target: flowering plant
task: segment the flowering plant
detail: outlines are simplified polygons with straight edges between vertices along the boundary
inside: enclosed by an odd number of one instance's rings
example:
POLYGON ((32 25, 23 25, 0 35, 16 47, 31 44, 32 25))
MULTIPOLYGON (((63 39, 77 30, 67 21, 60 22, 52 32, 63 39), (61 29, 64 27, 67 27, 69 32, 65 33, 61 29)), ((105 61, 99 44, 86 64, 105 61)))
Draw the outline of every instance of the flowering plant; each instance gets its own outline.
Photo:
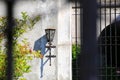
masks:
MULTIPOLYGON (((39 15, 34 17, 35 18, 30 18, 32 17, 28 16, 26 12, 22 12, 21 15, 22 13, 22 19, 14 19, 15 23, 15 27, 13 29, 13 34, 12 32, 13 38, 13 56, 12 54, 13 58, 13 74, 14 72, 13 76, 15 80, 19 80, 18 79, 20 80, 19 78, 20 77, 25 73, 31 72, 30 71, 30 67, 31 67, 28 63, 28 61, 33 59, 33 56, 39 58, 43 58, 43 55, 39 52, 41 51, 34 51, 28 46, 30 46, 28 42, 26 42, 28 41, 24 39, 22 42, 22 44, 18 42, 18 38, 22 35, 29 30, 31 30, 34 26, 40 19, 40 16, 39 15)), ((6 54, 7 48, 6 48, 8 44, 6 44, 6 35, 5 31, 6 33, 7 17, 0 17, 0 80, 6 80, 6 66, 8 62, 7 61, 7 56, 6 54)), ((21 80, 24 80, 25 80, 25 78, 21 78, 21 80)))

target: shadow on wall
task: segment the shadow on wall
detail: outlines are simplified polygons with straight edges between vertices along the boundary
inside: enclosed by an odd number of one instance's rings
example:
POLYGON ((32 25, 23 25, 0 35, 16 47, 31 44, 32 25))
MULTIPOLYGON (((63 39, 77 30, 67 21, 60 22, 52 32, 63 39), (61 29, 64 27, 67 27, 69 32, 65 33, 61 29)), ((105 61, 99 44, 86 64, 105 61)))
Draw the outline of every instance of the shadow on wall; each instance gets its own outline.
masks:
MULTIPOLYGON (((103 29, 99 37, 98 41, 99 45, 100 61, 100 66, 104 68, 100 70, 104 73, 100 74, 101 75, 107 75, 105 74, 109 75, 112 75, 112 78, 111 76, 109 77, 107 77, 107 79, 108 80, 112 79, 113 80, 115 79, 113 78, 118 78, 118 80, 120 80, 120 61, 119 63, 120 59, 120 19, 115 21, 109 25, 104 28, 106 29, 103 29), (119 76, 116 76, 117 75, 119 76)), ((106 80, 106 78, 106 77, 101 77, 104 79, 102 80, 106 80)))
POLYGON ((43 35, 43 36, 39 38, 39 39, 35 41, 34 48, 34 50, 38 51, 36 50, 41 50, 41 52, 44 56, 45 52, 46 47, 45 47, 47 43, 47 40, 46 35, 43 35))
MULTIPOLYGON (((47 50, 46 49, 47 40, 46 35, 43 35, 43 36, 39 38, 39 39, 35 41, 34 48, 35 51, 40 50, 42 52, 40 53, 44 55, 43 56, 49 51, 47 50)), ((44 57, 42 58, 41 59, 40 72, 40 78, 44 77, 43 76, 43 70, 44 72, 43 68, 44 70, 44 65, 48 62, 49 58, 45 61, 44 62, 44 57)))

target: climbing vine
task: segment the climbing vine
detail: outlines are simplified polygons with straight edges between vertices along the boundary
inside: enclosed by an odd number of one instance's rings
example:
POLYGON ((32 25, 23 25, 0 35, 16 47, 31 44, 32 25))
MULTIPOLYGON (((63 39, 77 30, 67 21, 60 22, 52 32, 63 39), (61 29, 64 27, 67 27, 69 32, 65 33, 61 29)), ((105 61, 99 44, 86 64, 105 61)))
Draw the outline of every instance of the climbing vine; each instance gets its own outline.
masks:
MULTIPOLYGON (((30 47, 30 45, 28 41, 26 40, 28 39, 24 39, 20 42, 18 42, 18 38, 26 32, 33 29, 34 25, 40 20, 40 16, 39 15, 31 18, 26 12, 21 12, 21 19, 19 19, 15 18, 14 20, 15 24, 14 26, 12 36, 13 34, 13 64, 14 68, 13 73, 13 78, 16 80, 26 80, 26 79, 22 77, 24 73, 26 73, 30 72, 30 67, 31 67, 28 63, 29 60, 32 60, 33 56, 38 58, 42 58, 43 57, 41 53, 40 55, 40 51, 33 51, 30 47), (20 77, 22 78, 19 78, 20 77)), ((7 59, 6 61, 7 56, 6 54, 7 48, 5 47, 9 44, 6 44, 6 35, 7 17, 0 17, 0 80, 6 80, 6 69, 7 59)))

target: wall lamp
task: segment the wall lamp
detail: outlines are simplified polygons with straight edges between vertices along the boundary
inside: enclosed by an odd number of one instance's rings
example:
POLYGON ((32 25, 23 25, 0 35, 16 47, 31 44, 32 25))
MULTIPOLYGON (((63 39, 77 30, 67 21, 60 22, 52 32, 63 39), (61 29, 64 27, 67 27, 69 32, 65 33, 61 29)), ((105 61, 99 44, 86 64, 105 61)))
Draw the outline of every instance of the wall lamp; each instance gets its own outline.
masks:
POLYGON ((50 64, 49 64, 51 67, 51 58, 55 58, 56 56, 57 55, 52 55, 51 53, 51 49, 54 48, 55 48, 57 47, 52 45, 52 41, 53 41, 56 29, 45 29, 46 36, 48 44, 46 47, 47 49, 48 47, 49 53, 50 54, 45 56, 50 59, 50 64))

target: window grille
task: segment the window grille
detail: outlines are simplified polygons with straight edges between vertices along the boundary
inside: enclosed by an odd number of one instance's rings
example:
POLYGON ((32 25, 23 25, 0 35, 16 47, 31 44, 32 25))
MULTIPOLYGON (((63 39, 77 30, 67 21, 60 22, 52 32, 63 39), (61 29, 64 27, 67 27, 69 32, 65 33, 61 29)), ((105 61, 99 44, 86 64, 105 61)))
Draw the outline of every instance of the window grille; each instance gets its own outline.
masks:
POLYGON ((75 1, 72 6, 72 11, 74 12, 70 15, 72 15, 72 24, 71 22, 72 26, 71 24, 72 30, 74 33, 72 33, 72 41, 73 43, 72 48, 75 48, 71 50, 73 50, 72 53, 73 51, 73 54, 75 50, 75 53, 76 56, 75 59, 72 59, 72 80, 79 80, 80 79, 79 74, 80 76, 79 72, 80 73, 79 71, 80 67, 79 61, 80 51, 81 47, 80 49, 80 22, 79 24, 80 20, 80 13, 81 15, 80 10, 80 6, 77 1, 78 0, 75 0, 75 1))
POLYGON ((99 6, 98 13, 99 18, 98 25, 99 31, 97 32, 100 32, 98 40, 99 52, 100 65, 99 68, 99 79, 102 80, 119 80, 120 78, 120 72, 119 74, 120 68, 120 64, 119 59, 120 55, 119 53, 120 47, 119 43, 120 45, 120 36, 119 31, 120 33, 119 29, 120 25, 119 19, 120 13, 119 9, 120 11, 120 1, 118 0, 99 0, 98 2, 99 6))

